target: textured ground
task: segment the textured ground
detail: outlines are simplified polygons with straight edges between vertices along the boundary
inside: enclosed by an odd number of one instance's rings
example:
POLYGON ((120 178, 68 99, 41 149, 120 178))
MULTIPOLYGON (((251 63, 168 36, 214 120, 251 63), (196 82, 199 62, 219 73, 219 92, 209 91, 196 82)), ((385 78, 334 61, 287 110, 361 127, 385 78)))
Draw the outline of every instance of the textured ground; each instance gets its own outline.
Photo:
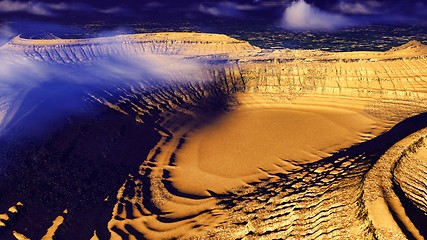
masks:
POLYGON ((13 91, 3 91, 0 100, 1 159, 5 164, 0 169, 0 235, 6 239, 56 239, 169 239, 174 238, 207 239, 318 239, 381 239, 424 238, 426 234, 423 224, 426 219, 425 141, 427 82, 427 47, 417 42, 412 42, 385 52, 349 52, 335 53, 313 50, 264 50, 222 35, 187 33, 157 33, 79 40, 30 40, 17 37, 0 48, 0 53, 12 62, 17 56, 28 61, 66 69, 78 69, 115 57, 135 58, 143 63, 156 62, 182 63, 178 67, 169 63, 170 72, 161 72, 161 77, 142 74, 135 79, 111 82, 109 86, 45 82, 34 88, 23 88, 24 97, 13 91), (62 111, 64 102, 71 98, 77 99, 60 118, 40 118, 48 112, 62 111), (50 127, 30 135, 26 132, 46 125, 50 127), (47 89, 62 90, 61 94, 46 94, 47 89))

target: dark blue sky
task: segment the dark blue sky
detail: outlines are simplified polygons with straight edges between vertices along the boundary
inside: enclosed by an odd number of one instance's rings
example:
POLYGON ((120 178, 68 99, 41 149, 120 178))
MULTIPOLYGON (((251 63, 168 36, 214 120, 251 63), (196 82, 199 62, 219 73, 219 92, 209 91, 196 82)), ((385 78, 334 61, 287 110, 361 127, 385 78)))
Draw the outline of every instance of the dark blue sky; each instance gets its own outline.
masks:
MULTIPOLYGON (((222 0, 218 1, 176 0, 152 0, 140 1, 136 0, 120 1, 115 1, 111 0, 101 1, 92 0, 80 1, 26 0, 21 1, 11 0, 0 0, 0 14, 17 13, 25 13, 44 16, 56 16, 60 13, 69 12, 116 14, 137 13, 150 12, 155 13, 163 11, 184 11, 188 13, 195 12, 201 12, 207 14, 213 14, 218 11, 218 17, 242 17, 247 16, 247 12, 265 14, 265 16, 275 17, 294 1, 290 0, 222 0)), ((389 17, 389 21, 418 17, 419 22, 427 21, 427 0, 317 0, 305 0, 306 3, 310 4, 314 7, 329 13, 360 16, 378 15, 384 18, 389 17)))
POLYGON ((293 0, 231 0, 209 1, 186 0, 182 1, 172 0, 145 0, 115 1, 111 0, 101 1, 90 0, 84 1, 71 1, 35 0, 26 1, 6 0, 0 0, 0 36, 11 29, 12 24, 4 25, 8 23, 23 20, 30 21, 34 20, 53 23, 87 23, 115 21, 129 24, 144 21, 160 22, 164 25, 184 22, 189 25, 212 21, 227 21, 231 24, 246 24, 257 23, 267 27, 275 25, 291 31, 333 31, 341 28, 378 25, 396 25, 427 26, 427 0, 293 0))

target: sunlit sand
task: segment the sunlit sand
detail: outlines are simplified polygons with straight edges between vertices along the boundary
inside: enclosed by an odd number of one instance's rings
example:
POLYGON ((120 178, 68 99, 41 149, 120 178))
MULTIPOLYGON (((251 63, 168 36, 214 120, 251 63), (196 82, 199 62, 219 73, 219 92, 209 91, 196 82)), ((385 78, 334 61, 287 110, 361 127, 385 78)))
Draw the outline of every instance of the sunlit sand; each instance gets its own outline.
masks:
MULTIPOLYGON (((330 155, 334 152, 349 147, 354 144, 373 137, 380 133, 384 128, 384 123, 380 120, 363 113, 363 109, 347 109, 337 106, 308 106, 291 103, 283 104, 277 103, 260 96, 246 95, 244 94, 238 97, 241 104, 238 109, 226 114, 213 124, 192 131, 186 135, 186 140, 181 149, 177 150, 176 170, 171 171, 173 184, 179 189, 188 193, 205 195, 207 190, 219 193, 229 190, 231 186, 236 187, 241 184, 265 177, 270 172, 281 172, 285 173, 294 170, 299 165, 317 161, 330 155)), ((343 104, 349 100, 340 100, 343 104)))
MULTIPOLYGON (((150 56, 153 61, 181 63, 187 61, 195 63, 190 70, 174 71, 171 78, 131 80, 111 89, 94 90, 84 89, 84 102, 101 110, 87 113, 87 118, 68 117, 37 154, 28 153, 29 159, 41 159, 52 145, 74 170, 71 176, 67 169, 57 175, 48 172, 39 182, 46 183, 50 177, 67 182, 70 176, 79 184, 74 190, 90 196, 92 188, 84 192, 85 187, 95 185, 100 188, 107 181, 92 183, 92 176, 102 176, 126 170, 120 179, 109 184, 116 186, 113 195, 99 196, 99 206, 109 207, 103 226, 84 230, 93 239, 102 239, 99 234, 109 235, 113 239, 174 239, 226 239, 343 238, 354 239, 379 237, 383 239, 400 238, 409 232, 416 239, 424 233, 419 224, 407 210, 411 205, 425 214, 425 186, 415 179, 426 178, 424 167, 426 153, 424 140, 427 105, 427 46, 415 41, 383 52, 328 52, 317 50, 265 50, 223 35, 195 33, 153 33, 91 39, 35 40, 16 37, 0 48, 2 53, 56 66, 80 66, 115 57, 150 56), (93 158, 106 165, 110 172, 85 171, 93 158), (403 173, 408 171, 417 178, 406 177, 403 173), (194 81, 199 75, 205 78, 194 81)), ((10 226, 9 235, 24 239, 27 232, 14 230, 14 223, 21 221, 29 209, 36 211, 31 201, 8 200, 8 205, 0 215, 0 227, 10 226)), ((67 233, 68 226, 81 224, 72 209, 67 206, 51 214, 46 229, 33 231, 47 238, 67 233)), ((22 112, 24 116, 13 116, 8 101, 0 102, 0 122, 5 114, 11 119, 23 120, 4 129, 17 132, 32 123, 24 117, 37 113, 38 106, 22 112)), ((55 186, 68 194, 71 190, 65 185, 55 186)), ((87 216, 97 215, 90 210, 87 216)))

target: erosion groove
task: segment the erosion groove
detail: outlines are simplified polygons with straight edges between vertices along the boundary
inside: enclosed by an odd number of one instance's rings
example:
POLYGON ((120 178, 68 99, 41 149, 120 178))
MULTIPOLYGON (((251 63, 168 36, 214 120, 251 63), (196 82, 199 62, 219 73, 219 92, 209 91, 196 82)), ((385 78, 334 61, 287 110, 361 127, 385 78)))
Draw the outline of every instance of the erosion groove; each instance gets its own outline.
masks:
MULTIPOLYGON (((385 52, 327 52, 315 50, 265 50, 223 35, 195 33, 154 33, 91 39, 58 39, 52 40, 15 38, 0 48, 0 53, 24 56, 27 60, 52 64, 77 66, 112 57, 152 56, 173 57, 175 61, 195 61, 198 67, 191 77, 180 72, 166 78, 116 82, 107 88, 93 87, 79 87, 74 90, 84 103, 83 114, 68 114, 63 122, 52 124, 50 133, 37 138, 30 138, 19 134, 31 127, 33 117, 47 110, 58 98, 49 99, 34 107, 31 115, 20 116, 18 123, 10 126, 1 140, 7 146, 0 150, 0 157, 14 163, 2 167, 0 206, 0 236, 13 237, 72 239, 207 239, 387 239, 422 238, 427 235, 422 225, 426 221, 427 201, 426 129, 427 115, 427 47, 415 41, 385 52), (33 223, 42 212, 45 217, 33 223)), ((7 112, 9 100, 0 99, 0 108, 7 112)))

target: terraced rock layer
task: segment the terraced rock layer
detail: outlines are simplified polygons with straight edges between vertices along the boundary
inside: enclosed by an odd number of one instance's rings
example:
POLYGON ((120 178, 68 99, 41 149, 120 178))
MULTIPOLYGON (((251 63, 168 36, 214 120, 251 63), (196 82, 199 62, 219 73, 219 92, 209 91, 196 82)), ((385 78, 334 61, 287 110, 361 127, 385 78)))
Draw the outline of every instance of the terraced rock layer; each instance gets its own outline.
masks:
POLYGON ((29 39, 24 39, 18 36, 13 39, 2 47, 8 51, 14 51, 15 54, 23 54, 30 58, 40 61, 47 61, 53 63, 70 63, 90 61, 99 58, 117 55, 122 56, 130 55, 151 54, 188 55, 192 56, 197 55, 226 54, 232 52, 236 52, 259 49, 246 42, 233 39, 224 35, 212 34, 186 33, 151 33, 145 34, 125 35, 92 39, 67 39, 45 40, 41 39, 37 40, 29 39))
MULTIPOLYGON (((72 89, 82 102, 77 113, 72 111, 52 127, 53 131, 47 135, 34 138, 21 137, 19 133, 38 125, 30 120, 59 100, 58 96, 49 97, 1 137, 5 147, 0 150, 0 156, 7 164, 1 169, 0 222, 0 235, 7 238, 108 239, 214 238, 219 239, 324 239, 422 238, 425 234, 420 223, 425 210, 426 183, 423 179, 423 143, 418 143, 416 152, 401 157, 396 164, 389 164, 386 151, 406 136, 426 127, 427 47, 415 41, 385 52, 364 52, 334 53, 312 50, 264 50, 223 35, 186 33, 157 33, 119 36, 108 38, 76 40, 30 40, 17 37, 0 48, 0 53, 23 56, 31 61, 73 66, 116 56, 173 56, 176 61, 189 60, 198 64, 198 71, 209 77, 203 81, 189 81, 188 75, 177 73, 172 79, 129 81, 114 84, 106 89, 77 86, 72 89), (326 146, 309 145, 307 138, 324 138, 333 131, 317 126, 297 139, 305 140, 282 153, 280 136, 270 144, 279 146, 275 156, 252 162, 249 167, 244 164, 251 156, 238 159, 241 169, 212 170, 215 163, 209 162, 204 166, 192 151, 204 151, 199 140, 213 135, 209 127, 228 133, 235 128, 250 126, 246 131, 254 131, 258 125, 243 125, 229 120, 261 109, 279 111, 275 116, 295 117, 295 138, 311 119, 342 129, 345 133, 326 146), (354 125, 345 124, 351 120, 358 120, 354 125), (415 178, 407 177, 409 170, 415 178)), ((232 150, 218 150, 215 154, 219 165, 226 156, 243 156, 238 150, 247 146, 246 139, 256 145, 263 132, 243 138, 232 150)), ((41 89, 33 89, 36 96, 41 89)))

